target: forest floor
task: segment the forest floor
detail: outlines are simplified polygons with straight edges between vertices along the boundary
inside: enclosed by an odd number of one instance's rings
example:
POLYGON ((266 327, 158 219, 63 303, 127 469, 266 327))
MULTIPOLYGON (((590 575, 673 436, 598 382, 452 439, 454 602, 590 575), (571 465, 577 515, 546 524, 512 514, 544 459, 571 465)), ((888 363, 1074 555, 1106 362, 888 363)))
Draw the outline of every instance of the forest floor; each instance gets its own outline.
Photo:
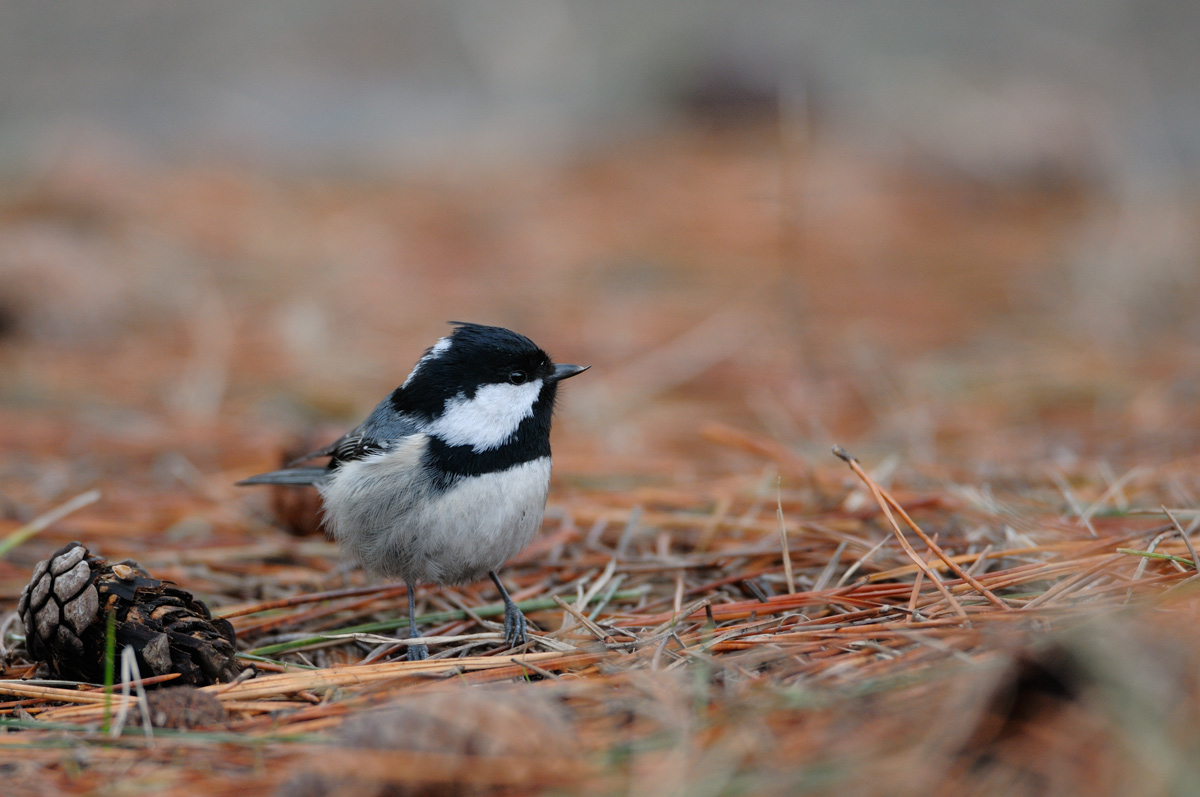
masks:
POLYGON ((1125 207, 1083 182, 1028 179, 984 182, 913 159, 885 158, 819 138, 791 153, 770 130, 675 132, 549 163, 443 167, 401 178, 283 177, 236 165, 133 164, 101 152, 74 152, 34 179, 0 185, 0 503, 2 650, 0 765, 7 794, 315 795, 461 792, 623 794, 1169 794, 1197 781, 1200 731, 1200 563, 1189 538, 1200 523, 1200 287, 1194 262, 1175 263, 1167 211, 1125 207), (433 656, 423 663, 403 660, 405 588, 369 580, 320 535, 316 495, 233 487, 308 445, 322 445, 359 421, 454 319, 500 324, 526 333, 559 360, 594 366, 562 389, 554 430, 555 471, 543 533, 503 574, 535 628, 525 649, 506 649, 497 630, 498 597, 491 583, 419 591, 418 610, 433 656), (225 719, 189 730, 121 726, 97 688, 44 683, 11 616, 36 563, 72 539, 114 562, 126 558, 193 593, 235 627, 242 660, 257 677, 204 688, 224 705, 225 719))

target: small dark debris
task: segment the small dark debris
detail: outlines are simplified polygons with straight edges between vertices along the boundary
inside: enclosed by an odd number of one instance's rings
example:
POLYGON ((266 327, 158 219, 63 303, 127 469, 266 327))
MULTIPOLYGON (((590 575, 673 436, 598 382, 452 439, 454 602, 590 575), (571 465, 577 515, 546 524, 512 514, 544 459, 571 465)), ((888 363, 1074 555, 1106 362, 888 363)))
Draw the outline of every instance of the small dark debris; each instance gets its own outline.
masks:
POLYGON ((717 66, 694 78, 678 98, 678 105, 695 121, 723 127, 777 121, 779 114, 780 93, 776 80, 748 74, 745 70, 730 66, 717 66))
MULTIPOLYGON (((322 524, 322 505, 320 496, 315 487, 273 486, 270 495, 271 510, 276 522, 291 535, 302 537, 322 535, 324 531, 322 524)), ((280 457, 280 467, 286 467, 298 458, 320 447, 313 438, 306 438, 287 448, 280 457)))
POLYGON ((737 583, 741 591, 746 597, 751 597, 762 603, 767 603, 769 599, 769 595, 770 587, 760 579, 756 578, 752 579, 744 579, 737 583))
POLYGON ((16 337, 21 327, 21 313, 16 301, 0 292, 0 340, 16 337))
MULTIPOLYGON (((171 686, 147 693, 151 723, 156 728, 189 729, 218 727, 223 726, 227 715, 224 707, 216 697, 190 686, 171 686)), ((140 712, 134 712, 131 716, 135 717, 134 723, 141 724, 140 712)))
POLYGON ((1022 651, 1016 658, 1011 668, 998 684, 978 725, 967 744, 968 749, 985 749, 1001 740, 1026 733, 1029 728, 1047 725, 1050 717, 1069 704, 1080 700, 1092 678, 1067 648, 1057 645, 1049 645, 1039 650, 1022 651))

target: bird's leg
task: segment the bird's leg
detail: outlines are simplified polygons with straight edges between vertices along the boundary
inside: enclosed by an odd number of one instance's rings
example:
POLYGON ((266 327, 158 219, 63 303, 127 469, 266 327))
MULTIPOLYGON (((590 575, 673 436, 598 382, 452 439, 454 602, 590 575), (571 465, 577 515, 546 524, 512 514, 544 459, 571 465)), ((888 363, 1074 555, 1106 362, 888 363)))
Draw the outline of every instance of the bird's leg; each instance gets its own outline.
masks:
MULTIPOLYGON (((416 625, 415 614, 415 583, 407 581, 408 608, 409 620, 408 635, 409 639, 419 638, 421 635, 416 625)), ((409 644, 407 652, 407 661, 418 661, 426 659, 429 655, 427 646, 423 644, 409 644)))
POLYGON ((494 571, 489 571, 489 576, 498 589, 505 605, 505 613, 504 628, 506 644, 513 646, 526 644, 526 619, 520 610, 512 600, 505 588, 494 571))

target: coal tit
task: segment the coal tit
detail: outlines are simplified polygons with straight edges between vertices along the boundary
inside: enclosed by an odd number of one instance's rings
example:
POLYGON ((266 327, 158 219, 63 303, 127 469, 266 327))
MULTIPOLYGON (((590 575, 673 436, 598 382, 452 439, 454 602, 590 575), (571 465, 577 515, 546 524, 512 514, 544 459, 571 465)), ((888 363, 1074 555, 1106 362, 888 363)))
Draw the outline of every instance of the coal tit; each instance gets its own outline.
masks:
MULTIPOLYGON (((403 579, 408 587, 409 635, 416 638, 414 599, 416 583, 461 584, 489 575, 505 603, 505 640, 510 646, 526 642, 526 621, 495 572, 528 544, 542 522, 551 472, 550 423, 558 382, 584 372, 588 366, 557 364, 528 338, 500 327, 454 322, 455 330, 426 350, 402 385, 385 398, 360 425, 336 441, 297 460, 287 468, 241 480, 238 485, 316 485, 323 499, 326 530, 370 571, 386 577, 403 579), (327 465, 298 467, 303 463, 328 456, 327 465)), ((409 645, 409 661, 428 657, 426 645, 409 645)))

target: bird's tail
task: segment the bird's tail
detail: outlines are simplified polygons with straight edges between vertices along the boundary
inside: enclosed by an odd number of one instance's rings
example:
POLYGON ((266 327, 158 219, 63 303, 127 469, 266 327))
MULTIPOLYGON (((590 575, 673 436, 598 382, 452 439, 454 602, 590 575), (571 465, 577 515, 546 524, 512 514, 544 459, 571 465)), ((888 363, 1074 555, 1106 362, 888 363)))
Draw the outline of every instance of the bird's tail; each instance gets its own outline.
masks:
POLYGON ((323 480, 330 473, 326 467, 303 467, 301 468, 289 468, 256 475, 236 482, 236 486, 259 485, 265 484, 272 485, 302 486, 315 484, 323 480))

